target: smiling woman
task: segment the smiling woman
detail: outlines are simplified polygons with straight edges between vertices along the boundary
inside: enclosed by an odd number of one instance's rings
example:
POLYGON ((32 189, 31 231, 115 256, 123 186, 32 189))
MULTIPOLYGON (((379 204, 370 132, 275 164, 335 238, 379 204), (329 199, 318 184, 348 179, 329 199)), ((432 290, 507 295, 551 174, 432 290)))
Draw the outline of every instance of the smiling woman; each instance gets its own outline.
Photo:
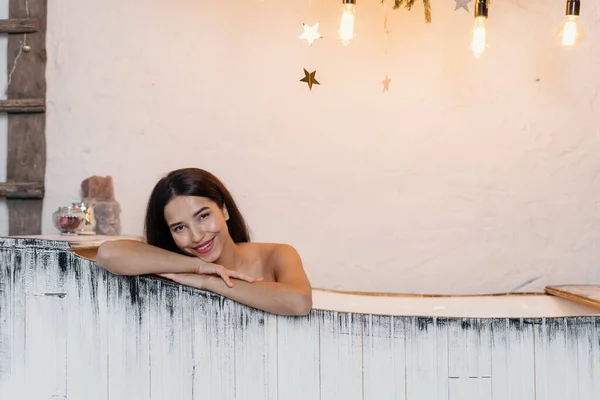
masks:
POLYGON ((245 221, 227 188, 213 175, 201 169, 189 168, 173 171, 159 181, 153 189, 148 203, 145 226, 146 244, 127 240, 106 242, 99 247, 96 262, 102 267, 115 274, 124 275, 156 274, 180 284, 210 291, 255 308, 281 315, 306 315, 312 309, 312 291, 298 252, 291 245, 268 243, 251 243, 245 221))

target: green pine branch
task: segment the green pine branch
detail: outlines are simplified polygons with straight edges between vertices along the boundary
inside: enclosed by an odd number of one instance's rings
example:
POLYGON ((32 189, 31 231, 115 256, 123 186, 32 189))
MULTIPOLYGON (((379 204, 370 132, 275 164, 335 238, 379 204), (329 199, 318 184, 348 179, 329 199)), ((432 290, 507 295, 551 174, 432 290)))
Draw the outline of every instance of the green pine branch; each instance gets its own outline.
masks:
MULTIPOLYGON (((400 8, 403 6, 410 11, 413 6, 417 0, 394 0, 394 4, 393 9, 395 10, 400 8)), ((431 23, 431 5, 430 0, 422 0, 424 7, 425 19, 427 23, 431 23)), ((489 8, 490 6, 491 0, 486 0, 486 7, 489 8)), ((385 4, 383 3, 387 0, 381 0, 381 4, 385 4)), ((476 1, 478 0, 473 0, 476 1)))
MULTIPOLYGON (((393 8, 394 10, 398 9, 403 6, 410 11, 414 5, 417 0, 394 0, 394 4, 393 8)), ((431 5, 430 0, 421 0, 423 1, 425 17, 426 22, 429 23, 431 22, 431 5)), ((383 4, 385 0, 381 0, 381 4, 383 4)))

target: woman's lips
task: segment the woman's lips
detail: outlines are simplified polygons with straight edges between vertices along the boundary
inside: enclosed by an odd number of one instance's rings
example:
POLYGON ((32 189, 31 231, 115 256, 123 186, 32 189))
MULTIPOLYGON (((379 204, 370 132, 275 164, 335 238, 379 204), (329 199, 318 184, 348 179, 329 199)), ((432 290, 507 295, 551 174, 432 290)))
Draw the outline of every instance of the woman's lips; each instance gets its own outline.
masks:
POLYGON ((200 254, 206 254, 210 252, 213 249, 214 245, 214 239, 216 238, 212 238, 212 239, 206 242, 202 243, 194 248, 195 251, 200 254))

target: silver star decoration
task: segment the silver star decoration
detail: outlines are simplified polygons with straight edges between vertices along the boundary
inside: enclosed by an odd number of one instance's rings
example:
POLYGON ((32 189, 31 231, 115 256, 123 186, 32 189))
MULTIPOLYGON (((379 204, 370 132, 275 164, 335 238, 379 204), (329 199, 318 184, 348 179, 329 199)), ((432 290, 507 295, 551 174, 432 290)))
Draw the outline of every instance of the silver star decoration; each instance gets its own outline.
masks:
POLYGON ((318 31, 319 23, 314 24, 316 25, 310 26, 308 25, 303 23, 303 31, 302 35, 299 36, 299 39, 304 39, 308 41, 309 46, 312 46, 313 42, 317 39, 323 38, 322 37, 318 31))
POLYGON ((458 10, 458 9, 462 8, 468 12, 469 11, 468 6, 468 4, 472 1, 470 0, 455 0, 456 3, 454 11, 458 10))

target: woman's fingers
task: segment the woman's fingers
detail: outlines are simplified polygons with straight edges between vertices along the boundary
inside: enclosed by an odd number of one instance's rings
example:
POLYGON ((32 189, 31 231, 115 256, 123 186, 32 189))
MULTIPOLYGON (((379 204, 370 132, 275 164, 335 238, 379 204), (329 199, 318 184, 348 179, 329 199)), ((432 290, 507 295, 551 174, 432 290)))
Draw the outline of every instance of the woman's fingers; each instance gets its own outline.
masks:
POLYGON ((254 278, 252 277, 236 271, 231 271, 230 276, 237 279, 246 281, 252 283, 253 283, 259 280, 262 280, 262 278, 254 278))
POLYGON ((207 274, 217 275, 221 277, 228 287, 233 287, 233 285, 229 278, 229 274, 228 270, 224 267, 216 264, 210 263, 205 263, 200 267, 201 274, 207 274))
POLYGON ((220 276, 223 280, 229 287, 233 287, 234 285, 230 278, 233 278, 246 281, 251 283, 264 280, 263 278, 254 278, 250 276, 237 271, 231 270, 224 267, 220 265, 212 263, 203 263, 199 269, 199 273, 204 274, 212 274, 220 276))
POLYGON ((221 267, 217 273, 224 281, 228 287, 233 287, 233 284, 229 278, 229 273, 230 271, 223 267, 221 267))

